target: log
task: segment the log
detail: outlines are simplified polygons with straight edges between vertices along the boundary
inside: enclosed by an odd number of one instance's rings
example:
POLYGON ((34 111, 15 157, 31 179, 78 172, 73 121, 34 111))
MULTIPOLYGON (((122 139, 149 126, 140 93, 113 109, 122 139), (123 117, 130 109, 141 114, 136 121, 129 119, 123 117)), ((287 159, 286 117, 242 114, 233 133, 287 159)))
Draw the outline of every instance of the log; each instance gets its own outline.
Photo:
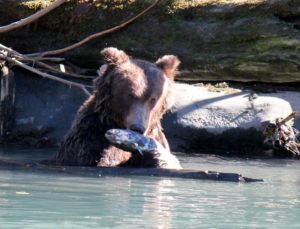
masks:
POLYGON ((7 67, 8 66, 2 65, 0 77, 1 75, 0 84, 0 141, 3 141, 12 130, 14 124, 15 118, 15 81, 13 72, 7 67))
POLYGON ((61 166, 56 166, 44 164, 36 163, 32 163, 8 161, 0 160, 0 170, 2 169, 23 170, 33 172, 59 173, 68 175, 77 176, 91 177, 110 176, 145 176, 167 178, 181 178, 185 179, 208 180, 216 181, 239 182, 263 182, 263 179, 256 179, 244 177, 240 174, 236 173, 225 173, 213 171, 189 170, 188 169, 176 170, 170 169, 148 168, 115 168, 93 167, 83 167, 61 166))

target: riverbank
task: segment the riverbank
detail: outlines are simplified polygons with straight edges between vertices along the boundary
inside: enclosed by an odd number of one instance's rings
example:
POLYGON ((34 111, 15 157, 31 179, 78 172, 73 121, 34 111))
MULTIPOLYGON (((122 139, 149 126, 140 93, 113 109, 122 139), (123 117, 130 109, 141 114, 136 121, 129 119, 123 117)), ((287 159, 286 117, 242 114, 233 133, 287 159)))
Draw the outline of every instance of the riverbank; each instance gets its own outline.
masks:
MULTIPOLYGON (((296 85, 273 85, 224 83, 190 85, 176 82, 174 105, 168 113, 163 117, 163 127, 173 151, 204 153, 213 153, 231 156, 235 155, 242 156, 262 156, 263 146, 263 137, 261 131, 261 124, 265 121, 287 116, 293 111, 300 111, 300 93, 296 85)), ((54 81, 43 79, 33 74, 15 69, 16 87, 16 116, 14 128, 8 135, 4 143, 38 147, 57 146, 70 127, 73 119, 79 107, 87 97, 79 88, 69 88, 64 85, 54 81)), ((300 129, 300 121, 298 117, 295 121, 295 127, 300 129)))
MULTIPOLYGON (((59 74, 66 69, 67 74, 61 76, 67 79, 72 76, 73 84, 84 83, 83 91, 63 85, 57 82, 46 80, 15 68, 15 77, 1 77, 6 79, 16 80, 16 87, 8 87, 9 82, 1 82, 2 94, 10 91, 7 101, 2 101, 2 120, 10 120, 0 125, 1 139, 3 144, 20 144, 38 147, 49 146, 57 146, 69 128, 77 110, 89 93, 92 78, 97 75, 95 71, 102 63, 99 50, 109 46, 117 47, 124 50, 133 57, 153 61, 165 54, 176 54, 182 62, 177 80, 188 84, 179 83, 175 85, 175 104, 169 113, 163 118, 163 125, 173 151, 202 152, 244 156, 262 154, 263 149, 262 122, 288 116, 293 111, 300 111, 299 87, 300 89, 299 55, 299 1, 291 0, 247 0, 219 1, 209 0, 201 1, 175 0, 173 1, 161 1, 139 19, 121 29, 67 52, 60 53, 58 57, 63 58, 63 62, 45 67, 44 71, 59 74), (7 104, 15 102, 15 117, 11 119, 14 109, 9 110, 7 104), (90 69, 78 68, 79 65, 90 69)), ((28 25, 12 31, 1 33, 0 42, 22 53, 33 53, 62 48, 81 40, 90 35, 115 26, 133 17, 150 5, 150 1, 125 1, 68 1, 48 14, 28 25)), ((54 1, 34 1, 11 0, 0 2, 0 25, 4 25, 26 17, 49 5, 54 1)), ((46 65, 18 54, 20 58, 29 62, 29 66, 40 67, 46 65)), ((6 46, 1 59, 10 58, 11 53, 5 54, 6 46)), ((294 125, 299 129, 299 118, 294 125)), ((18 63, 13 61, 9 65, 18 63)))

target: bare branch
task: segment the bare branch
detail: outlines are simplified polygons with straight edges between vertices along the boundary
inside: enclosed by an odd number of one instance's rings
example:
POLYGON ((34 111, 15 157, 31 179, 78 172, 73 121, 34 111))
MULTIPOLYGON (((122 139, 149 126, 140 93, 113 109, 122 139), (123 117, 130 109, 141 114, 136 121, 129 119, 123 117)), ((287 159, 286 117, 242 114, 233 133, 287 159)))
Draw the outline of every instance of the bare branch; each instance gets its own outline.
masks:
MULTIPOLYGON (((33 58, 27 57, 20 53, 12 49, 7 47, 2 44, 0 44, 0 50, 2 50, 6 51, 9 55, 8 56, 12 56, 16 59, 20 60, 24 62, 28 62, 31 63, 36 64, 49 70, 52 72, 58 73, 64 75, 71 77, 85 79, 93 79, 97 76, 88 76, 77 74, 72 73, 68 73, 60 71, 49 65, 40 61, 41 60, 47 60, 55 62, 58 62, 64 60, 64 58, 60 58, 52 57, 54 58, 48 57, 39 57, 33 58)), ((5 55, 6 57, 7 55, 7 54, 5 55)), ((1 51, 0 52, 1 55, 1 51)))
POLYGON ((72 86, 73 86, 77 87, 81 89, 89 96, 92 94, 85 88, 89 87, 92 88, 92 86, 82 84, 74 82, 67 80, 51 75, 47 73, 42 72, 19 61, 14 58, 11 58, 7 57, 6 59, 11 62, 18 66, 30 71, 43 77, 51 79, 65 84, 71 87, 72 86))
POLYGON ((154 7, 159 1, 160 0, 155 0, 151 5, 138 14, 127 21, 119 25, 109 29, 93 34, 78 42, 74 44, 61 49, 37 53, 27 54, 26 56, 30 57, 39 56, 57 55, 71 50, 76 48, 90 41, 91 40, 104 35, 111 33, 120 29, 126 26, 142 16, 143 15, 148 11, 154 7))
POLYGON ((54 9, 58 7, 67 1, 68 0, 58 0, 49 6, 43 9, 28 17, 24 19, 22 19, 16 22, 14 22, 8 25, 0 27, 0 33, 8 32, 9 31, 22 27, 35 21, 41 17, 48 13, 54 9))
MULTIPOLYGON (((57 63, 65 61, 65 58, 53 57, 35 57, 37 58, 32 58, 33 60, 38 61, 46 61, 57 62, 57 63)), ((25 59, 25 56, 24 57, 25 59)))
POLYGON ((67 76, 77 78, 86 79, 84 80, 89 79, 94 79, 97 77, 95 76, 90 76, 82 75, 74 73, 63 72, 47 64, 40 61, 37 61, 36 64, 47 69, 52 72, 61 74, 67 76))
POLYGON ((0 51, 1 49, 5 51, 6 51, 10 54, 14 54, 12 55, 23 58, 23 55, 20 53, 10 48, 5 46, 2 44, 0 44, 0 51))

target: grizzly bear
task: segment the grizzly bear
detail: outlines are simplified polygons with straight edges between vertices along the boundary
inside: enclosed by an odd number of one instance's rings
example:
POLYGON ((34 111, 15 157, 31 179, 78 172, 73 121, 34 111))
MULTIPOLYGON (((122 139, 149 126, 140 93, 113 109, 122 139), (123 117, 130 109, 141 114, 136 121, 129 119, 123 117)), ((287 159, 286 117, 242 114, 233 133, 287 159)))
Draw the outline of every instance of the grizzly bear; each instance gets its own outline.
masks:
POLYGON ((156 63, 152 63, 142 60, 131 58, 123 51, 110 47, 102 50, 101 53, 104 57, 106 64, 102 66, 98 72, 99 76, 94 80, 94 92, 83 104, 78 111, 74 120, 72 126, 62 142, 59 150, 55 157, 56 164, 63 165, 95 166, 106 167, 117 167, 121 166, 140 167, 172 168, 177 169, 181 168, 179 162, 175 156, 170 152, 168 143, 162 129, 160 121, 163 115, 171 105, 172 98, 172 87, 176 71, 180 62, 176 56, 170 55, 166 55, 156 61, 156 63), (164 147, 158 147, 161 152, 151 152, 141 155, 138 153, 125 151, 114 146, 105 138, 105 131, 113 128, 120 128, 133 130, 153 139, 164 147))

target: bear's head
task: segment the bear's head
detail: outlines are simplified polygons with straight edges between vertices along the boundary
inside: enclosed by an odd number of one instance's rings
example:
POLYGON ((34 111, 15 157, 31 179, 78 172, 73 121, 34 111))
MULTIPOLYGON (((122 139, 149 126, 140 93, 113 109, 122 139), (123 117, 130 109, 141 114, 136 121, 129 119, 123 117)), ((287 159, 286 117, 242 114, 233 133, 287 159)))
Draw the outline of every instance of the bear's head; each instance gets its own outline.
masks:
POLYGON ((155 126, 162 116, 172 104, 172 87, 176 71, 180 62, 176 56, 170 55, 163 56, 154 63, 131 58, 124 52, 115 48, 110 48, 102 49, 101 53, 104 57, 106 64, 102 66, 98 72, 99 74, 95 81, 95 111, 99 113, 99 117, 102 122, 107 122, 119 128, 125 128, 137 131, 146 135, 155 126))

